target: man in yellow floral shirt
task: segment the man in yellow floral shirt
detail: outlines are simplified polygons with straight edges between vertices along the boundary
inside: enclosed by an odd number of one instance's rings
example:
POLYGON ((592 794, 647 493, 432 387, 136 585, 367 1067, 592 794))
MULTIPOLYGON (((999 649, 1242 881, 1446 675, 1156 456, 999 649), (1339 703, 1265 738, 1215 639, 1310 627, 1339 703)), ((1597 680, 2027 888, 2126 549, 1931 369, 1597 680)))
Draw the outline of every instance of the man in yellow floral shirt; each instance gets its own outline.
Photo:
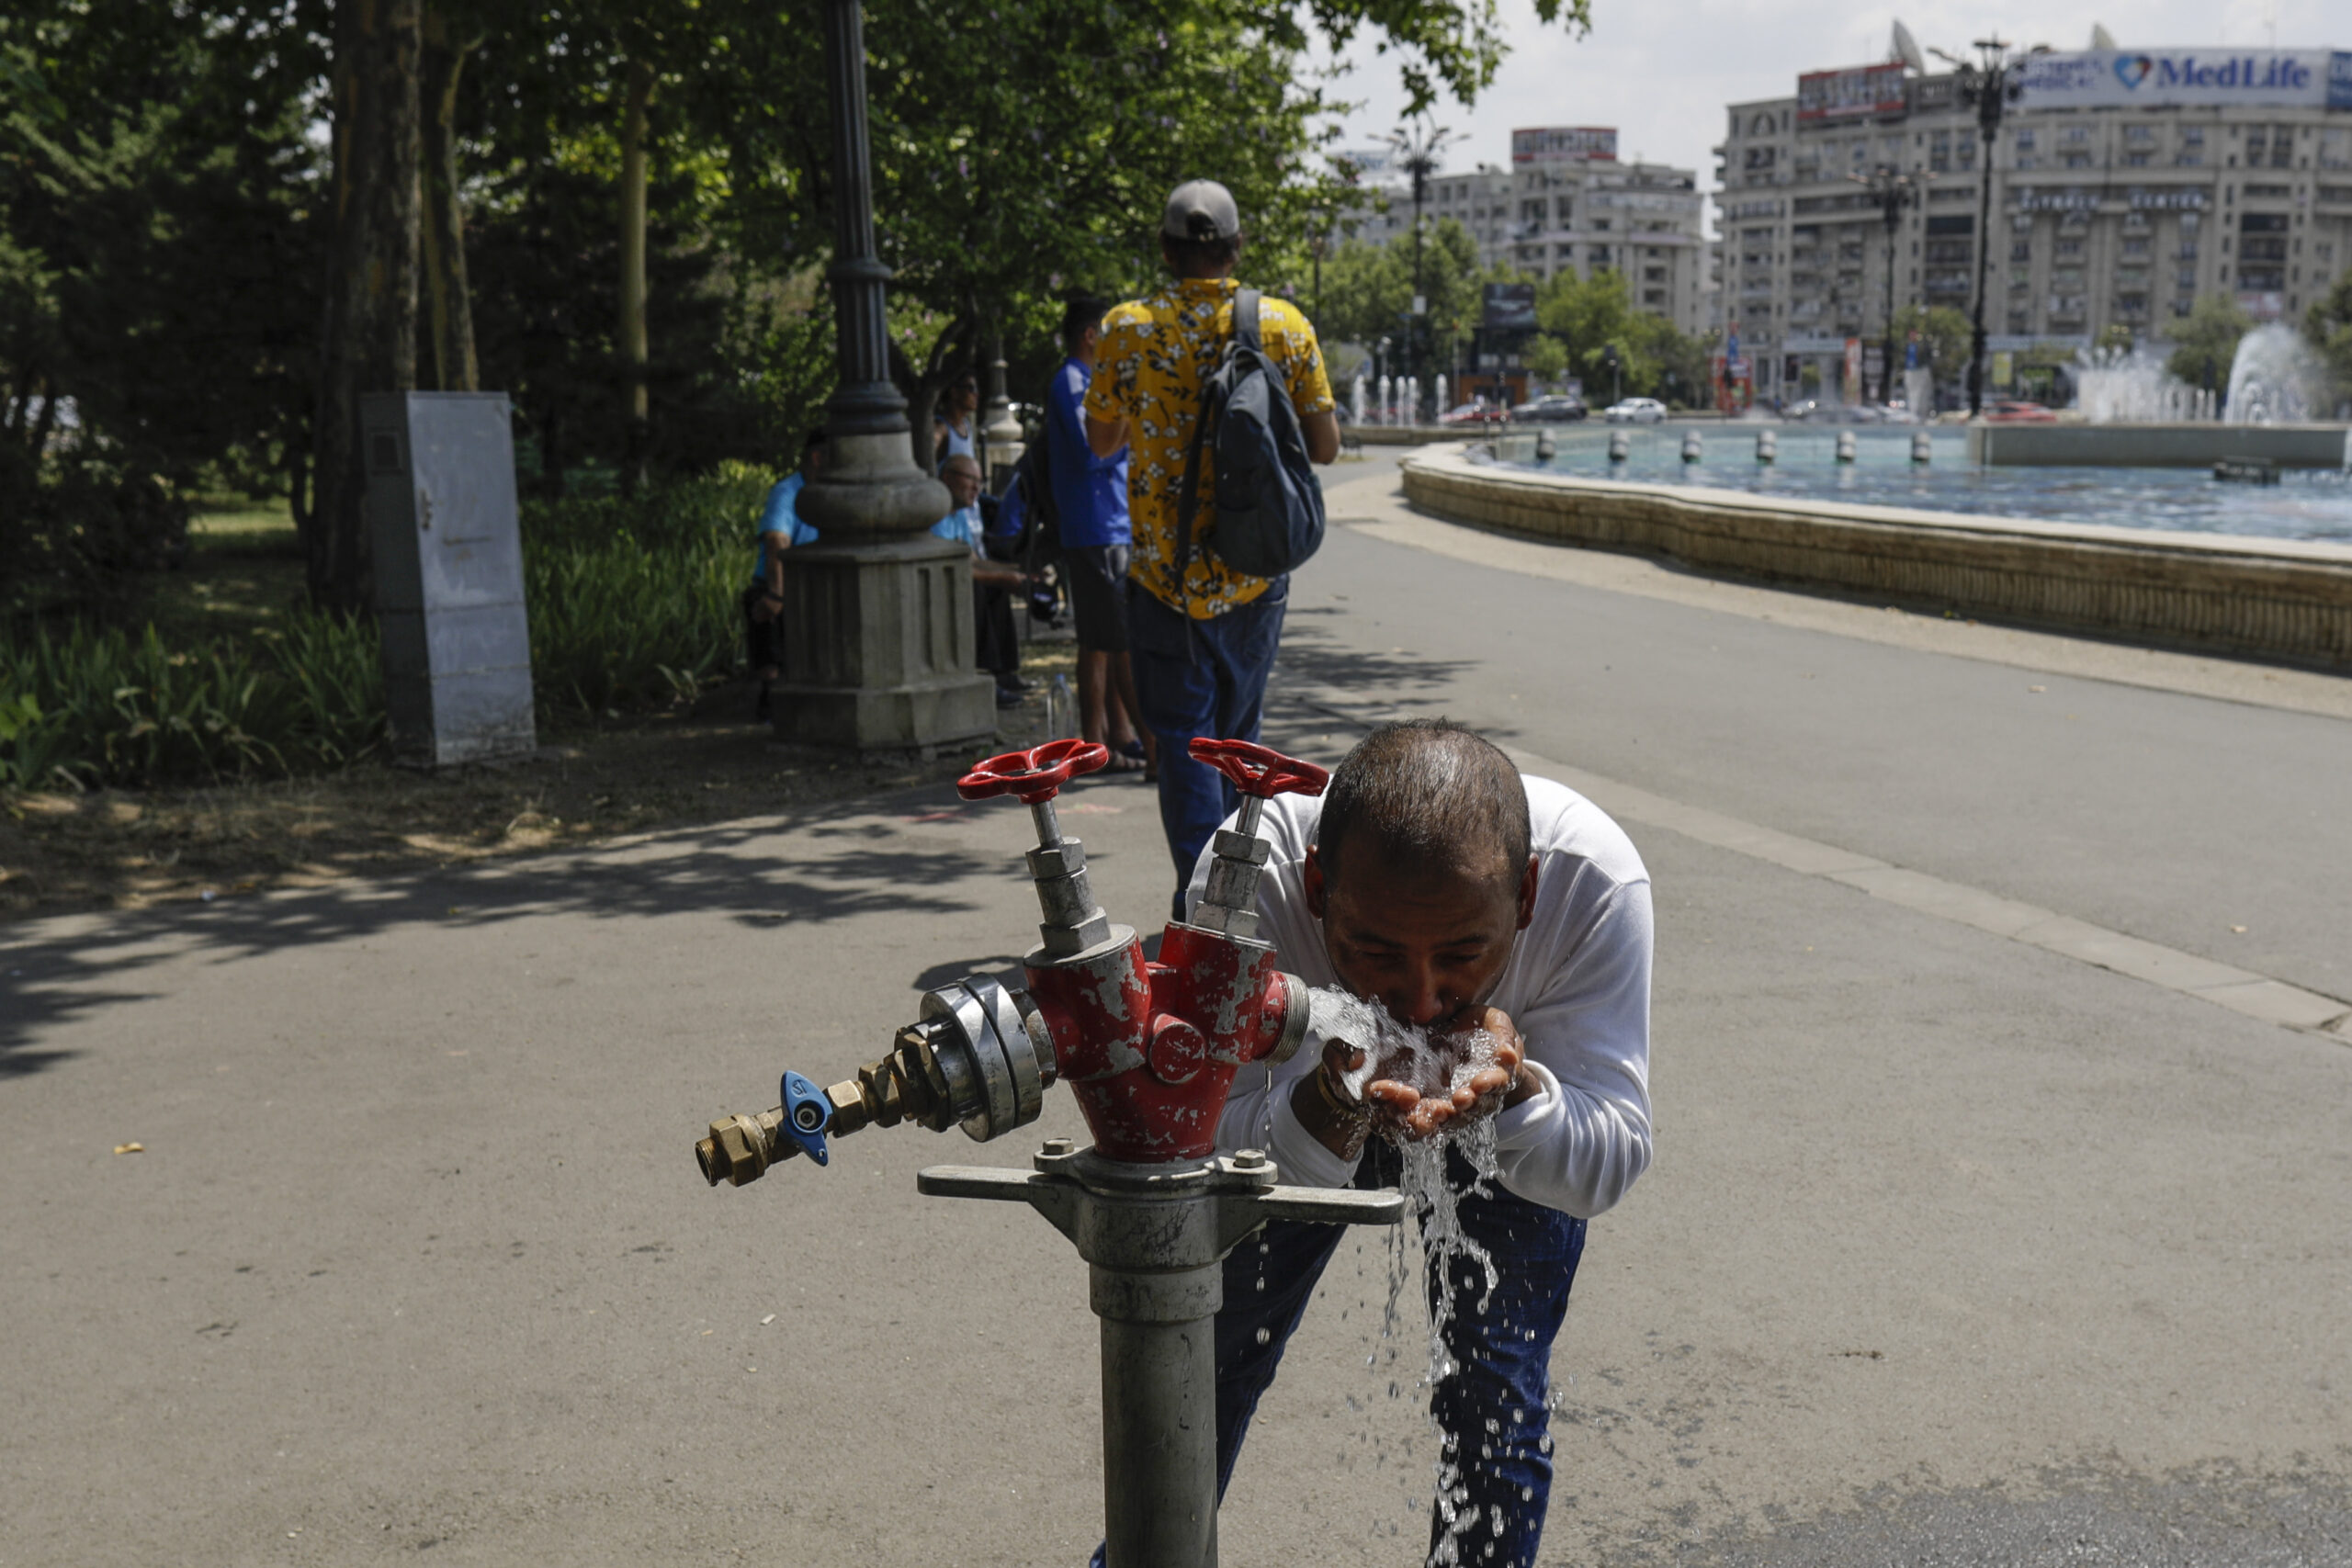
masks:
MULTIPOLYGON (((1237 207, 1224 186, 1204 179, 1181 186, 1169 199, 1160 233, 1163 258, 1175 276, 1171 286, 1146 299, 1119 305, 1106 316, 1085 406, 1088 442, 1099 457, 1126 447, 1133 546, 1129 573, 1129 640, 1142 718, 1158 736, 1161 817, 1177 871, 1178 904, 1204 845, 1238 802, 1222 775, 1189 757, 1188 742, 1198 736, 1258 739, 1267 682, 1278 649, 1288 578, 1261 579, 1235 571, 1215 556, 1214 431, 1203 446, 1190 564, 1181 562, 1179 496, 1206 382, 1217 368, 1230 335, 1242 235, 1237 207)), ((1336 407, 1312 325, 1295 306, 1268 297, 1259 305, 1262 345, 1291 396, 1312 462, 1329 465, 1340 446, 1336 407)))

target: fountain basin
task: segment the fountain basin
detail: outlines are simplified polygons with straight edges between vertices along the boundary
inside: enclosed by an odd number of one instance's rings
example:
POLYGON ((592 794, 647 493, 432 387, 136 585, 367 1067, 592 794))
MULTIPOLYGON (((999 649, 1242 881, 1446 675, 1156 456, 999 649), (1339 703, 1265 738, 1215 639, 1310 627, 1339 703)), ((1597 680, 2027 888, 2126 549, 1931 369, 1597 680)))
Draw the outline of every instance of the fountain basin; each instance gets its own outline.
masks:
POLYGON ((1667 558, 1698 570, 2159 646, 2232 653, 2352 672, 2352 547, 2325 543, 1964 515, 1671 484, 1582 478, 1496 466, 1454 447, 1416 454, 1401 466, 1407 499, 1440 517, 1557 542, 1667 558))

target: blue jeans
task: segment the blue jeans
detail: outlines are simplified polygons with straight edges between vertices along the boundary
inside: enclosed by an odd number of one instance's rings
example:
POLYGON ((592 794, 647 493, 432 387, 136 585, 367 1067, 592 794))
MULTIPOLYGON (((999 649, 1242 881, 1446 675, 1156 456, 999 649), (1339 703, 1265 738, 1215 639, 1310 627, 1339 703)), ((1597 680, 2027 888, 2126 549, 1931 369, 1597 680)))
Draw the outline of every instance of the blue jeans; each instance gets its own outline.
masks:
POLYGON ((1176 866, 1179 893, 1189 882, 1200 853, 1224 818, 1238 807, 1238 796, 1222 773, 1189 757, 1189 741, 1199 737, 1259 740, 1265 692, 1279 644, 1287 599, 1287 579, 1283 577, 1254 601, 1203 621, 1171 608, 1131 580, 1128 588, 1128 638, 1141 719, 1159 739, 1159 806, 1165 834, 1176 866))
MULTIPOLYGON (((1432 1411, 1467 1496, 1459 1504, 1455 1534, 1461 1562, 1471 1568, 1530 1568, 1537 1555, 1553 1474, 1548 1437, 1549 1359, 1585 1243, 1587 1222, 1527 1201, 1490 1183, 1490 1196, 1460 1199, 1462 1230, 1489 1251, 1501 1277, 1483 1314, 1476 1308, 1484 1290, 1484 1272, 1461 1260, 1449 1281, 1431 1265, 1424 1273, 1433 1313, 1442 1290, 1450 1292, 1454 1308, 1445 1344, 1458 1369, 1432 1391, 1432 1411)), ((1277 1220, 1238 1247, 1225 1263, 1224 1306, 1215 1321, 1220 1500, 1259 1400, 1273 1379, 1285 1346, 1342 1234, 1340 1227, 1277 1220)), ((1354 1186, 1370 1189, 1395 1185, 1398 1162, 1391 1147, 1374 1139, 1359 1167, 1354 1186)), ((1449 1179, 1459 1192, 1472 1172, 1456 1155, 1449 1158, 1449 1179)), ((1444 1533, 1442 1517, 1432 1508, 1431 1552, 1444 1533)))

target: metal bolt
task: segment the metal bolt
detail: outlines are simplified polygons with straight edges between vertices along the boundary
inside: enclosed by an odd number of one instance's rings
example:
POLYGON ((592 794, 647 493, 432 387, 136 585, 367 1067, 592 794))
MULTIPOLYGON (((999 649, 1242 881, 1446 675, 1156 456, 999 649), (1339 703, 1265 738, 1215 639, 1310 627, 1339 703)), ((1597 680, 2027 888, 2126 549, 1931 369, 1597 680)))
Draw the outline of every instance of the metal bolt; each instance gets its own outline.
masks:
POLYGON ((1067 1137, 1054 1137, 1045 1140, 1040 1153, 1051 1156, 1068 1156, 1074 1151, 1074 1141, 1067 1137))
POLYGON ((1231 1162, 1236 1168, 1249 1170, 1261 1168, 1268 1163, 1266 1155, 1261 1150, 1246 1148, 1235 1151, 1231 1162))
POLYGON ((794 1116, 795 1123, 804 1132, 815 1132, 822 1126, 825 1120, 825 1112, 814 1104, 803 1103, 795 1110, 794 1116))

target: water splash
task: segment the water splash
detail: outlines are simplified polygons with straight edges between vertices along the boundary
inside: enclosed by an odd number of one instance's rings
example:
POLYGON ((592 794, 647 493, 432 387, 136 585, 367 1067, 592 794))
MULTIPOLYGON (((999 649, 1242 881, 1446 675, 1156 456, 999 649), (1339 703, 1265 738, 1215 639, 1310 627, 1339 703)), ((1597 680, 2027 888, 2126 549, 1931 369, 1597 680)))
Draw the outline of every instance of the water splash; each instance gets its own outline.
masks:
MULTIPOLYGON (((1471 1310, 1484 1314, 1501 1276, 1490 1253, 1461 1227, 1460 1203, 1464 1195, 1487 1196, 1499 1174, 1495 1120, 1488 1116, 1467 1123, 1449 1122, 1434 1136, 1413 1141, 1385 1128, 1401 1162, 1398 1187, 1417 1224, 1419 1247, 1398 1228, 1388 1235, 1387 1296, 1381 1332, 1393 1362, 1406 1288, 1422 1267, 1447 1283, 1430 1303, 1426 1371, 1419 1385, 1428 1390, 1460 1370, 1445 1342, 1461 1300, 1451 1285, 1463 1272, 1484 1282, 1471 1310), (1449 1155, 1459 1155, 1471 1175, 1458 1189, 1449 1176, 1449 1155)), ((1364 1062, 1344 1077, 1347 1090, 1357 1099, 1374 1077, 1409 1085, 1424 1095, 1449 1094, 1494 1064, 1498 1042, 1483 1030, 1432 1039, 1426 1030, 1397 1022, 1383 1007, 1328 987, 1312 993, 1310 1020, 1318 1034, 1349 1042, 1363 1051, 1364 1062)), ((1469 1494, 1462 1465, 1471 1448, 1471 1435, 1442 1431, 1432 1406, 1430 1418, 1438 1450, 1431 1468, 1441 1530, 1431 1562, 1460 1562, 1463 1540, 1477 1523, 1476 1511, 1464 1509, 1469 1494)), ((1402 1397, 1401 1381, 1390 1380, 1389 1397, 1402 1397)))
POLYGON ((2087 423, 2207 421, 2214 417, 2211 393, 2188 385, 2170 374, 2164 362, 2143 348, 2086 349, 2076 354, 2078 404, 2087 423))
POLYGON ((2324 366, 2299 332, 2283 322, 2270 322, 2247 333, 2238 343, 2231 370, 2223 421, 2228 423, 2262 425, 2309 422, 2326 405, 2327 390, 2324 366))

